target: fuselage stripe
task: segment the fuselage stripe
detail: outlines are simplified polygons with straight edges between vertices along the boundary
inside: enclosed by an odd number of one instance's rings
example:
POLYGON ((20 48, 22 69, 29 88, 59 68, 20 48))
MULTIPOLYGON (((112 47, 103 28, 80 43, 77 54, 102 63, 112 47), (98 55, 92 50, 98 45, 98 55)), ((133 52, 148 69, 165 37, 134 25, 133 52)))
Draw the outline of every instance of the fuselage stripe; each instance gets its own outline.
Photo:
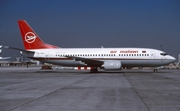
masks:
MULTIPOLYGON (((99 60, 164 60, 162 59, 150 59, 146 58, 148 59, 138 58, 133 58, 135 59, 129 58, 88 58, 86 59, 99 60)), ((31 59, 40 60, 75 60, 72 58, 38 58, 30 57, 31 59)))

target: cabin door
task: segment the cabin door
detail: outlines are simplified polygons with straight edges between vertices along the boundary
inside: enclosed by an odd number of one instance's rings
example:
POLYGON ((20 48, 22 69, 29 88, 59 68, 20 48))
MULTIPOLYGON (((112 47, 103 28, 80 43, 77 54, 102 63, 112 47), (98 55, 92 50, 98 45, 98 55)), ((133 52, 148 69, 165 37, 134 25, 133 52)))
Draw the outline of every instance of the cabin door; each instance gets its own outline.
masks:
POLYGON ((45 59, 49 59, 50 58, 50 54, 51 53, 47 52, 45 54, 45 59))
POLYGON ((155 59, 155 53, 153 52, 151 52, 150 57, 151 59, 155 59))

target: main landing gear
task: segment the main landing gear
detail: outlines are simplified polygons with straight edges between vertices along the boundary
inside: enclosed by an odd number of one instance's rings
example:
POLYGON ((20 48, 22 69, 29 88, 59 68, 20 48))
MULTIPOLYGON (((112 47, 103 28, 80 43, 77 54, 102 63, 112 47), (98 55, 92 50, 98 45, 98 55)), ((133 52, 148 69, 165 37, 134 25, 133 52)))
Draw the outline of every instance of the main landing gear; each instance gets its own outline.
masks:
POLYGON ((90 71, 92 73, 97 73, 98 71, 97 67, 92 67, 90 71))

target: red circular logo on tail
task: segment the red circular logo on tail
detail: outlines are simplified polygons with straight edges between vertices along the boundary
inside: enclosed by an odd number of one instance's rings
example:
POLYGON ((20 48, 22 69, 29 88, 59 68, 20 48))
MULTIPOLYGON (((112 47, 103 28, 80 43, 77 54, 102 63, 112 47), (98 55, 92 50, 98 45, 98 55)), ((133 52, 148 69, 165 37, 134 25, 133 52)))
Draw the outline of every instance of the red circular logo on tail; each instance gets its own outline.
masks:
POLYGON ((32 32, 27 32, 25 35, 25 41, 28 43, 33 43, 35 41, 36 37, 34 33, 32 32))

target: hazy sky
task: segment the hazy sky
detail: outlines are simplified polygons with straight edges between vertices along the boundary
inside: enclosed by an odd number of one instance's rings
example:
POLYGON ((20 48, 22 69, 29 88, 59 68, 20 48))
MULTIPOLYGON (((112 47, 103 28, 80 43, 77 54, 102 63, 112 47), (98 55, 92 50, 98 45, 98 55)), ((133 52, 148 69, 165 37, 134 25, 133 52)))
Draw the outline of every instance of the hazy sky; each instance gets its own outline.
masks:
MULTIPOLYGON (((105 47, 140 47, 160 49, 160 45, 162 45, 164 50, 171 55, 177 57, 177 54, 180 53, 180 0, 0 0, 0 44, 12 46, 20 48, 24 48, 21 37, 17 21, 21 19, 26 20, 29 24, 36 32, 41 38, 45 42, 56 45, 60 47, 76 47, 80 48, 101 47, 101 45, 105 47)), ((18 51, 4 49, 1 56, 11 56, 13 58, 20 55, 18 51)))

